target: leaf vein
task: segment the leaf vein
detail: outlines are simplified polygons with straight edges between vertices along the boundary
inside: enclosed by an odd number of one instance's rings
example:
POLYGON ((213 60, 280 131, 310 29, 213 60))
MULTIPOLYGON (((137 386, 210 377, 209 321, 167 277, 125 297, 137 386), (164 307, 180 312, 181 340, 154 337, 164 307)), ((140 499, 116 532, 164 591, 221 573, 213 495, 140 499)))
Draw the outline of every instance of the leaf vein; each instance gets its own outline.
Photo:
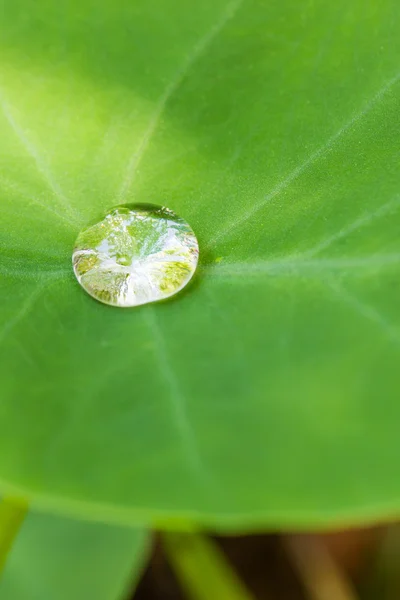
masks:
POLYGON ((195 45, 193 49, 165 89, 156 105, 155 109, 142 139, 137 149, 132 155, 128 162, 125 176, 118 195, 119 201, 123 202, 134 181, 138 167, 160 122, 163 113, 168 103, 189 73, 192 67, 203 54, 229 21, 234 17, 244 0, 236 0, 230 2, 219 20, 195 45))
POLYGON ((71 204, 54 179, 47 164, 44 160, 31 140, 29 140, 25 132, 16 120, 9 108, 2 91, 0 89, 0 107, 8 124, 27 153, 34 160, 37 169, 61 205, 70 215, 74 220, 78 221, 80 216, 77 210, 73 208, 71 204))
POLYGON ((363 215, 348 225, 344 227, 331 236, 328 237, 312 248, 302 254, 303 257, 312 258, 322 251, 327 249, 336 242, 346 237, 350 234, 373 222, 375 220, 396 211, 400 206, 400 196, 397 196, 374 211, 371 211, 363 215))
POLYGON ((356 296, 348 291, 342 284, 335 280, 326 280, 329 286, 343 302, 352 307, 358 314, 377 325, 391 341, 400 346, 400 330, 387 320, 387 318, 383 315, 374 307, 361 300, 356 296))
POLYGON ((188 460, 190 471, 198 474, 200 479, 204 479, 205 468, 201 458, 194 431, 189 419, 186 406, 186 402, 179 385, 178 380, 169 360, 163 332, 158 324, 155 312, 153 308, 149 307, 145 314, 146 322, 155 343, 156 355, 161 373, 169 389, 170 408, 178 431, 186 459, 188 460))
POLYGON ((7 277, 13 277, 36 280, 41 279, 57 279, 69 277, 72 273, 71 268, 58 268, 50 269, 39 267, 36 265, 30 265, 27 261, 27 266, 20 262, 17 263, 8 268, 4 263, 0 265, 0 275, 7 277))
POLYGON ((10 319, 5 323, 0 331, 0 344, 3 343, 6 337, 30 311, 37 299, 46 287, 45 283, 36 286, 32 292, 26 299, 23 303, 19 311, 10 319))
POLYGON ((285 178, 274 187, 268 194, 264 196, 248 211, 243 213, 225 227, 215 236, 209 241, 206 250, 210 249, 227 237, 240 226, 244 225, 247 221, 257 214, 266 204, 273 200, 286 189, 315 163, 322 158, 334 148, 338 141, 350 130, 362 120, 365 115, 369 113, 400 79, 400 71, 380 88, 380 89, 366 105, 359 112, 355 114, 334 134, 319 148, 308 157, 303 163, 298 166, 285 178))
POLYGON ((315 258, 305 259, 299 256, 294 255, 286 258, 268 261, 262 261, 235 263, 230 263, 214 265, 206 265, 202 267, 206 273, 216 278, 233 278, 237 277, 242 278, 262 277, 266 275, 287 276, 297 275, 302 276, 308 273, 331 270, 338 271, 356 271, 360 269, 374 269, 392 265, 396 265, 400 263, 400 254, 394 253, 393 254, 371 255, 356 257, 346 257, 331 259, 319 259, 315 258))
POLYGON ((28 194, 18 185, 14 182, 6 180, 3 176, 0 179, 0 184, 2 184, 6 191, 16 194, 20 195, 22 199, 30 203, 35 204, 51 214, 56 216, 58 220, 62 220, 69 225, 74 225, 75 222, 67 216, 53 207, 41 202, 38 198, 28 194))

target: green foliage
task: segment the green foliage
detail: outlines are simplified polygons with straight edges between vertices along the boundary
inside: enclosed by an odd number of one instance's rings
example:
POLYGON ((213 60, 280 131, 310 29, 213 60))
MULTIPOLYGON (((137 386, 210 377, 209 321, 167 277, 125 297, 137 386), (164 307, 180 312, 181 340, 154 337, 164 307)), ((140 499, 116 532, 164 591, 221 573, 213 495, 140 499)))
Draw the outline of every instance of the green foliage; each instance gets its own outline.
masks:
POLYGON ((71 600, 86 600, 91 597, 100 600, 115 600, 126 597, 127 592, 138 578, 147 552, 148 540, 143 531, 93 523, 88 523, 30 513, 13 548, 0 583, 0 598, 7 600, 71 600))
POLYGON ((400 251, 399 132, 399 2, 261 0, 188 2, 184 0, 95 1, 5 0, 1 17, 0 212, 0 293, 0 479, 4 490, 17 490, 38 505, 132 523, 145 520, 156 524, 198 522, 220 528, 315 525, 385 516, 399 511, 400 485, 398 476, 400 251), (78 231, 118 202, 163 203, 188 221, 200 240, 201 264, 196 282, 172 302, 120 311, 97 303, 82 291, 71 273, 71 251, 78 231))
POLYGON ((15 537, 24 521, 28 507, 26 503, 18 499, 10 498, 0 499, 0 573, 1 573, 5 565, 15 537))

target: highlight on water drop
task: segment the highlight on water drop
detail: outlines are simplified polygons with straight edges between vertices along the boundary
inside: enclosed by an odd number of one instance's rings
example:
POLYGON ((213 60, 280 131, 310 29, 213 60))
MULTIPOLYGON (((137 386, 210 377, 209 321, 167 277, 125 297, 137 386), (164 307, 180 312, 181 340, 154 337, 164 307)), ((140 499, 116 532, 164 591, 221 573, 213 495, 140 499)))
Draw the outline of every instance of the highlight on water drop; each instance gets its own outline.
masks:
POLYGON ((176 294, 186 286, 195 272, 198 263, 199 249, 198 242, 193 231, 186 221, 167 208, 150 204, 125 204, 113 208, 99 221, 82 230, 76 241, 72 258, 74 272, 78 281, 85 291, 100 302, 118 307, 132 307, 165 299, 176 294))

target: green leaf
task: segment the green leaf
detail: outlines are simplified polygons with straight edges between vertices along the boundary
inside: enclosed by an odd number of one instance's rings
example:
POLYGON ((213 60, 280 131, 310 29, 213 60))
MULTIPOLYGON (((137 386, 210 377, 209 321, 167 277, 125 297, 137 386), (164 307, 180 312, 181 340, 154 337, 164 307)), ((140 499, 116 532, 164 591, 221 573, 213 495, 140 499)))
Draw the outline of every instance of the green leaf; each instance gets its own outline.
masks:
POLYGON ((13 545, 15 539, 21 527, 27 513, 28 507, 21 499, 7 497, 0 500, 0 577, 9 554, 13 545))
POLYGON ((96 598, 96 600, 117 600, 126 598, 139 577, 147 555, 148 539, 144 531, 45 515, 30 513, 13 548, 3 575, 0 581, 0 597, 9 600, 62 600, 96 598))
POLYGON ((10 0, 4 4, 1 22, 1 255, 0 338, 1 342, 0 477, 4 490, 17 490, 38 505, 127 522, 199 522, 221 528, 323 525, 398 515, 400 504, 398 433, 399 418, 400 180, 399 168, 400 6, 396 1, 339 0, 335 3, 255 0, 189 2, 144 0, 115 2, 84 0, 64 2, 10 0), (196 283, 171 302, 131 310, 113 309, 91 300, 73 279, 70 254, 79 229, 122 200, 164 204, 189 221, 200 241, 201 263, 196 283))

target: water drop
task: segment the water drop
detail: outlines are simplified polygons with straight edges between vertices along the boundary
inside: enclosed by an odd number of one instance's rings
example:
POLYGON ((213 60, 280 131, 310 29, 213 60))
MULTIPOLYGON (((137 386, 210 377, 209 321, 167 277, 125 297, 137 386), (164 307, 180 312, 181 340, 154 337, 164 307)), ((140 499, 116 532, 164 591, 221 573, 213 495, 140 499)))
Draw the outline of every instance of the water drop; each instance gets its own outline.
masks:
POLYGON ((197 239, 191 227, 181 218, 167 208, 149 204, 127 204, 112 208, 101 221, 95 223, 82 230, 76 241, 73 253, 73 268, 79 283, 92 297, 106 304, 121 307, 131 307, 168 298, 181 290, 191 279, 196 269, 199 251, 197 239))

